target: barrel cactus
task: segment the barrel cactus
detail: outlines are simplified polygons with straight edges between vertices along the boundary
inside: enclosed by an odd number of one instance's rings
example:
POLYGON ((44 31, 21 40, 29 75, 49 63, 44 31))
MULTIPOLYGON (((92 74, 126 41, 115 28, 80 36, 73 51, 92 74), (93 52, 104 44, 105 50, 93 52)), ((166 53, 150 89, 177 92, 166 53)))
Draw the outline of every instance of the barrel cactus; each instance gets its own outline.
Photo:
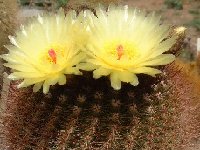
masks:
MULTIPOLYGON (((180 62, 176 61, 170 64, 156 68, 162 71, 162 73, 153 77, 146 74, 137 74, 140 83, 136 86, 126 83, 120 82, 121 86, 120 90, 115 90, 110 84, 111 81, 105 76, 93 80, 94 74, 86 71, 82 71, 83 75, 81 76, 68 75, 66 85, 55 85, 50 88, 47 94, 40 92, 34 93, 31 87, 20 89, 17 88, 21 81, 12 81, 7 85, 8 89, 4 94, 3 99, 5 106, 1 116, 2 122, 0 127, 3 138, 2 147, 5 149, 53 149, 57 150, 70 149, 102 149, 100 150, 108 149, 119 150, 123 149, 132 150, 177 149, 183 149, 196 148, 200 132, 199 116, 198 112, 199 108, 198 101, 200 97, 195 89, 196 87, 194 83, 190 78, 191 76, 185 71, 180 62)), ((162 55, 179 55, 184 37, 184 28, 171 28, 168 36, 162 41, 166 41, 172 37, 176 36, 176 40, 168 51, 162 55)), ((76 66, 86 70, 89 66, 85 67, 81 64, 76 66)), ((120 52, 120 56, 119 61, 123 57, 120 52)))

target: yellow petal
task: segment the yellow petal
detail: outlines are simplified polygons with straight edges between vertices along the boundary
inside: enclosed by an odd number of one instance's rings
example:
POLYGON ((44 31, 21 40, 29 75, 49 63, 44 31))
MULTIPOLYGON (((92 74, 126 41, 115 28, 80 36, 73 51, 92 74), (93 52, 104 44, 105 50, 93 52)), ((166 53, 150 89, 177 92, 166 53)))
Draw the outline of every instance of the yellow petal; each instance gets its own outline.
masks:
POLYGON ((66 82, 66 76, 64 75, 60 75, 59 78, 59 79, 58 81, 59 85, 64 85, 66 82))
POLYGON ((51 76, 51 77, 46 80, 45 80, 47 84, 51 85, 55 85, 58 81, 59 80, 59 76, 57 75, 52 76, 54 75, 51 76))
POLYGON ((100 67, 100 68, 97 69, 93 71, 93 77, 96 79, 101 77, 102 76, 106 76, 110 74, 111 72, 111 70, 100 67))
POLYGON ((45 81, 43 85, 43 93, 46 94, 49 92, 50 85, 46 82, 48 81, 45 81))
POLYGON ((1 55, 0 57, 4 59, 4 60, 14 64, 19 64, 19 62, 11 57, 10 56, 9 54, 3 54, 5 55, 1 55))
POLYGON ((97 68, 97 66, 91 63, 81 63, 77 65, 77 68, 82 69, 80 70, 91 71, 97 68))
POLYGON ((102 65, 102 62, 96 59, 87 59, 87 62, 91 63, 95 65, 102 65))
POLYGON ((20 85, 19 83, 18 88, 30 86, 29 85, 35 84, 44 80, 46 78, 38 78, 34 79, 36 78, 32 78, 30 79, 24 79, 24 80, 20 85))
POLYGON ((43 88, 43 92, 44 94, 48 93, 50 86, 50 85, 54 85, 58 82, 59 78, 59 76, 57 75, 52 75, 51 78, 49 78, 44 81, 43 88))
POLYGON ((118 73, 114 72, 113 71, 110 75, 111 85, 115 90, 120 90, 121 88, 121 81, 120 81, 118 73))
POLYGON ((38 92, 41 88, 43 84, 43 82, 38 82, 40 83, 36 83, 33 87, 33 92, 38 92))
POLYGON ((18 71, 25 72, 37 72, 37 70, 31 66, 22 65, 16 64, 5 63, 4 66, 14 69, 18 71))
POLYGON ((156 57, 151 60, 147 61, 144 62, 139 64, 139 66, 152 66, 165 65, 170 63, 174 61, 175 60, 175 56, 171 54, 163 54, 161 55, 156 57))
POLYGON ((100 59, 87 59, 87 62, 91 63, 97 66, 102 66, 107 69, 109 69, 113 70, 111 69, 116 70, 120 70, 118 71, 124 70, 122 68, 118 68, 115 66, 113 66, 108 63, 105 63, 107 62, 100 59))
POLYGON ((125 82, 130 83, 135 86, 139 84, 138 78, 137 77, 134 73, 126 71, 122 72, 118 72, 119 78, 121 81, 125 82))
POLYGON ((176 40, 177 37, 173 37, 169 39, 165 41, 164 41, 161 43, 160 44, 156 49, 157 50, 153 51, 153 53, 147 58, 154 58, 158 56, 167 51, 175 44, 176 40))
POLYGON ((25 78, 39 78, 44 77, 44 74, 43 74, 36 72, 15 72, 11 74, 13 76, 20 79, 25 78))
POLYGON ((67 67, 64 72, 66 74, 70 74, 81 75, 83 73, 80 72, 78 67, 67 67))
POLYGON ((74 56, 70 62, 71 65, 72 63, 72 66, 77 64, 82 61, 86 58, 86 54, 81 52, 81 53, 78 54, 74 56))
POLYGON ((133 72, 137 74, 141 73, 150 75, 154 77, 155 77, 156 74, 163 73, 159 70, 154 68, 148 67, 138 67, 140 68, 132 69, 131 73, 132 72, 133 72))
POLYGON ((13 80, 24 79, 19 77, 18 77, 14 75, 13 74, 12 72, 8 77, 8 79, 13 80))

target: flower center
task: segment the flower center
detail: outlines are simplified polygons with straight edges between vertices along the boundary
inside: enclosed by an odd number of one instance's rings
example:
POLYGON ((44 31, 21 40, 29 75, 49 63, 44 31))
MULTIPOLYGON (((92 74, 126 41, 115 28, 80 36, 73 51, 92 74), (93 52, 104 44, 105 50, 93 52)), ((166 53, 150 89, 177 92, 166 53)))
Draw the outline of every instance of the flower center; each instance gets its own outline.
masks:
POLYGON ((50 49, 48 52, 49 57, 49 61, 54 63, 55 64, 56 64, 57 58, 57 57, 56 53, 54 49, 50 49))
POLYGON ((38 59, 37 62, 38 66, 40 66, 40 69, 48 73, 51 73, 60 71, 67 65, 68 57, 68 48, 67 46, 63 46, 58 44, 52 44, 42 50, 39 51, 36 58, 38 59))
POLYGON ((38 59, 39 57, 39 61, 42 65, 46 64, 44 65, 51 65, 49 66, 56 65, 58 66, 56 67, 63 65, 64 65, 64 64, 66 60, 66 58, 65 49, 67 48, 60 45, 52 45, 50 46, 43 50, 44 51, 40 53, 38 59))
POLYGON ((105 52, 104 54, 108 56, 108 58, 109 60, 111 56, 112 58, 117 60, 120 61, 126 61, 133 60, 139 56, 140 54, 139 55, 139 50, 137 46, 132 42, 124 41, 112 41, 105 43, 104 48, 105 52))
POLYGON ((116 50, 117 50, 118 59, 116 60, 120 60, 122 56, 124 53, 124 49, 122 45, 118 45, 120 46, 117 46, 116 50))

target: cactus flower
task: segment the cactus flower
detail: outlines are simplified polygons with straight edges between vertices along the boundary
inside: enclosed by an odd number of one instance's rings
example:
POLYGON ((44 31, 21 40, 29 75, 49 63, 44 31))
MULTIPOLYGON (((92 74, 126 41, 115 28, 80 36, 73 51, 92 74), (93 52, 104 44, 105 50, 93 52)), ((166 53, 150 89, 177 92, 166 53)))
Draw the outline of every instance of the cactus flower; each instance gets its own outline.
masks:
POLYGON ((85 51, 88 55, 87 64, 82 65, 82 69, 87 70, 93 70, 93 77, 97 79, 103 76, 110 76, 111 86, 116 90, 121 89, 121 82, 125 82, 129 83, 134 86, 140 84, 136 75, 139 74, 146 74, 155 77, 155 75, 162 72, 154 67, 168 64, 174 61, 175 56, 171 54, 164 53, 169 50, 176 41, 176 36, 169 37, 170 27, 160 23, 160 18, 153 13, 147 15, 145 12, 135 9, 128 9, 128 6, 120 7, 122 6, 110 6, 107 11, 100 7, 97 10, 97 17, 89 12, 85 12, 84 14, 89 23, 90 29, 87 31, 90 32, 90 42, 88 42, 85 51))
POLYGON ((73 74, 80 75, 81 73, 76 65, 85 59, 85 54, 79 50, 81 50, 81 42, 85 41, 84 36, 84 31, 78 20, 74 11, 72 11, 65 15, 63 10, 61 9, 56 15, 52 14, 48 14, 34 18, 26 26, 21 26, 21 30, 16 33, 16 37, 9 36, 10 41, 12 44, 5 47, 9 50, 9 53, 1 56, 1 57, 8 62, 3 65, 12 69, 12 73, 9 75, 9 79, 16 80, 20 79, 24 81, 17 87, 26 87, 33 84, 33 91, 38 91, 43 85, 43 93, 48 93, 50 85, 55 85, 57 82, 60 86, 66 83, 66 78, 65 74, 73 74))

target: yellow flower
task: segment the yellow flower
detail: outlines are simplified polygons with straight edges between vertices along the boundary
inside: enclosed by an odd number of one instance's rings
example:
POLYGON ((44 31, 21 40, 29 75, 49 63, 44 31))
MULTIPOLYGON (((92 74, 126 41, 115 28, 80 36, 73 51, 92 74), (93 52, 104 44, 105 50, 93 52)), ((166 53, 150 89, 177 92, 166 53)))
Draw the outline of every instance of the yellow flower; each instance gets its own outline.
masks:
POLYGON ((10 53, 0 56, 9 63, 3 64, 12 69, 12 73, 8 77, 13 80, 23 79, 23 82, 17 87, 26 87, 30 85, 34 85, 33 90, 35 92, 39 90, 43 85, 43 93, 48 93, 50 85, 54 85, 57 83, 60 85, 64 85, 66 82, 66 78, 65 74, 73 74, 80 75, 81 73, 77 65, 85 59, 85 54, 80 51, 84 42, 86 41, 86 37, 84 33, 83 27, 76 17, 76 13, 73 11, 69 12, 65 17, 64 11, 60 10, 56 15, 51 14, 47 14, 43 16, 39 16, 31 21, 26 26, 22 26, 20 31, 16 32, 16 37, 9 36, 12 45, 6 46, 10 53))
POLYGON ((139 84, 136 74, 147 74, 153 76, 157 74, 161 73, 161 71, 151 67, 161 65, 165 65, 170 63, 175 60, 175 56, 171 54, 162 54, 169 50, 176 41, 176 36, 166 39, 169 35, 170 30, 169 26, 161 25, 160 18, 153 13, 148 15, 144 12, 136 9, 128 9, 128 6, 121 7, 111 6, 107 11, 100 7, 97 10, 97 18, 92 13, 86 12, 86 19, 88 20, 90 27, 89 31, 91 35, 90 39, 85 50, 89 57, 87 60, 87 63, 81 66, 84 70, 93 70, 93 78, 99 78, 102 76, 110 76, 111 86, 117 90, 121 89, 121 82, 126 82, 131 84, 135 86, 139 84))

